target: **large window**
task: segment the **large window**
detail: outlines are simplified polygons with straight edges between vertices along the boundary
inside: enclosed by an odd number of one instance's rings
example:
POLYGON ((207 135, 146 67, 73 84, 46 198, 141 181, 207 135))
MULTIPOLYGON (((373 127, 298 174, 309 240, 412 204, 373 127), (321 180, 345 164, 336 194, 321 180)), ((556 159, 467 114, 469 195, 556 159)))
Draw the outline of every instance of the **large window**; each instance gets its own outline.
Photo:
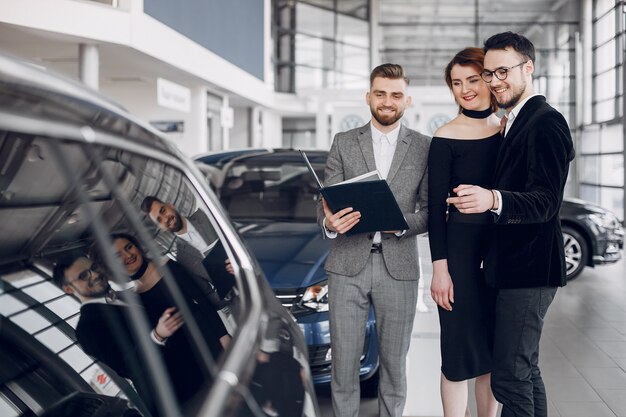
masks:
POLYGON ((370 43, 369 0, 299 0, 295 1, 275 0, 273 4, 273 22, 275 46, 276 91, 295 93, 313 89, 332 88, 344 89, 366 86, 370 67, 369 49, 370 43))
POLYGON ((612 121, 621 115, 620 105, 623 91, 621 83, 622 64, 621 41, 623 34, 623 22, 617 18, 623 18, 621 11, 614 0, 597 0, 594 3, 593 20, 593 122, 603 122, 612 121))
POLYGON ((624 220, 624 149, 622 124, 624 33, 626 15, 622 11, 622 2, 613 0, 595 0, 593 4, 593 68, 592 125, 586 126, 582 129, 580 147, 578 151, 578 160, 581 198, 593 202, 613 211, 620 219, 624 220))

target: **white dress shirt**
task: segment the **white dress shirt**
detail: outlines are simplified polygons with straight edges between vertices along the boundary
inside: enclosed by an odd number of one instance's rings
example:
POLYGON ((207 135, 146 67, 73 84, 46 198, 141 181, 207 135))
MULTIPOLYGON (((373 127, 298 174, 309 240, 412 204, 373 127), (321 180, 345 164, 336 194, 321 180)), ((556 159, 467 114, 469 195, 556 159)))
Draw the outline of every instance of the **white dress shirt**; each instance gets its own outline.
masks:
MULTIPOLYGON (((400 124, 394 129, 386 134, 381 132, 370 123, 373 142, 374 155, 376 167, 380 174, 382 179, 386 179, 389 173, 396 147, 400 128, 400 124)), ((373 243, 381 243, 381 232, 376 232, 373 238, 373 243)))
POLYGON ((198 250, 204 257, 208 254, 217 241, 213 242, 206 242, 202 236, 189 220, 186 220, 187 226, 187 232, 176 236, 184 240, 190 244, 198 250))

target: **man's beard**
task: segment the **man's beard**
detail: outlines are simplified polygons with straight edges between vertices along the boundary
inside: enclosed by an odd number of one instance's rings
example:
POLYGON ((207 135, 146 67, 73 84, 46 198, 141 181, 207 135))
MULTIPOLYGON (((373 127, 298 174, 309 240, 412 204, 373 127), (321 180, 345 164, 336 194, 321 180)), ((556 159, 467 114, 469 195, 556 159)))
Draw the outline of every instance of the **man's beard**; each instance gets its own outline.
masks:
POLYGON ((404 110, 400 112, 397 112, 393 114, 390 114, 387 119, 382 119, 374 108, 370 107, 371 113, 377 122, 383 126, 388 126, 392 125, 402 118, 404 114, 404 110))
POLYGON ((180 231, 183 227, 183 220, 181 215, 176 211, 174 214, 174 216, 175 222, 172 228, 172 232, 176 233, 180 231))
POLYGON ((508 100, 504 102, 500 103, 502 102, 497 101, 497 97, 496 95, 496 99, 498 106, 499 107, 504 109, 508 108, 511 108, 518 104, 521 98, 524 93, 526 88, 526 84, 525 83, 523 87, 520 91, 514 92, 513 96, 508 100))
POLYGON ((104 297, 105 296, 111 291, 112 291, 111 287, 107 284, 99 286, 99 288, 94 288, 94 286, 88 286, 88 292, 79 292, 76 288, 75 291, 77 292, 81 295, 85 297, 96 298, 104 297))

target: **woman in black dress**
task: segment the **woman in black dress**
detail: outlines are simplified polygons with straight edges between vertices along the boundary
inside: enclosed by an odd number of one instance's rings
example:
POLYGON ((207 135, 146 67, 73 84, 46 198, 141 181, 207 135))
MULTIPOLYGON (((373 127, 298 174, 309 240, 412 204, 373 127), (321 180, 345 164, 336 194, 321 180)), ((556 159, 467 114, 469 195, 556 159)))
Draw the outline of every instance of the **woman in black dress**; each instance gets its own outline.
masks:
POLYGON ((445 78, 459 108, 459 114, 451 121, 437 130, 432 141, 429 156, 429 237, 433 267, 431 294, 438 306, 441 331, 441 354, 442 358, 441 393, 445 417, 461 417, 465 415, 468 396, 468 380, 476 377, 475 394, 479 417, 496 417, 497 403, 490 388, 491 355, 493 343, 493 292, 485 283, 481 266, 488 244, 489 227, 493 222, 492 213, 461 214, 453 206, 447 207, 446 199, 458 184, 475 184, 491 189, 496 158, 500 143, 499 120, 494 113, 495 101, 481 77, 484 53, 481 48, 466 48, 458 53, 446 67, 445 78))
MULTIPOLYGON (((147 257, 133 236, 125 234, 114 234, 112 238, 114 248, 131 280, 135 282, 135 290, 141 301, 151 325, 155 326, 164 311, 171 308, 171 314, 177 314, 175 304, 168 288, 156 264, 147 257)), ((157 341, 165 344, 164 361, 180 403, 185 404, 202 387, 209 385, 212 381, 212 376, 201 366, 201 362, 191 340, 191 336, 184 325, 165 341, 161 335, 153 334, 157 341)), ((165 266, 169 269, 179 288, 192 314, 213 357, 215 363, 228 343, 230 338, 215 308, 196 282, 182 266, 170 260, 165 266)))

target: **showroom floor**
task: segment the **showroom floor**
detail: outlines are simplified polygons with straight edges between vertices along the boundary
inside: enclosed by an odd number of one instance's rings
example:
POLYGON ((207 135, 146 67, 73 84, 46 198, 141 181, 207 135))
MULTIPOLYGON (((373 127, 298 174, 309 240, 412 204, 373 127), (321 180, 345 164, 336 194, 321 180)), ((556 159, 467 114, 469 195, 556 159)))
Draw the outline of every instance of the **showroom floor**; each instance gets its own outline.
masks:
MULTIPOLYGON (((581 275, 559 291, 549 310, 544 329, 540 354, 540 364, 548 392, 550 417, 626 417, 626 261, 622 260, 616 264, 585 269, 581 275)), ((438 395, 431 395, 438 392, 438 371, 431 363, 439 363, 436 318, 436 311, 430 297, 423 296, 428 311, 417 312, 408 364, 408 398, 405 416, 441 416, 438 395)), ((361 403, 360 417, 377 417, 377 399, 364 399, 361 403)), ((319 390, 318 399, 323 416, 333 416, 328 390, 319 390)), ((431 270, 429 259, 421 255, 425 289, 424 294, 428 296, 431 270)), ((420 239, 420 249, 422 254, 428 254, 426 239, 420 239)), ((472 415, 476 417, 475 406, 472 400, 472 415)))

